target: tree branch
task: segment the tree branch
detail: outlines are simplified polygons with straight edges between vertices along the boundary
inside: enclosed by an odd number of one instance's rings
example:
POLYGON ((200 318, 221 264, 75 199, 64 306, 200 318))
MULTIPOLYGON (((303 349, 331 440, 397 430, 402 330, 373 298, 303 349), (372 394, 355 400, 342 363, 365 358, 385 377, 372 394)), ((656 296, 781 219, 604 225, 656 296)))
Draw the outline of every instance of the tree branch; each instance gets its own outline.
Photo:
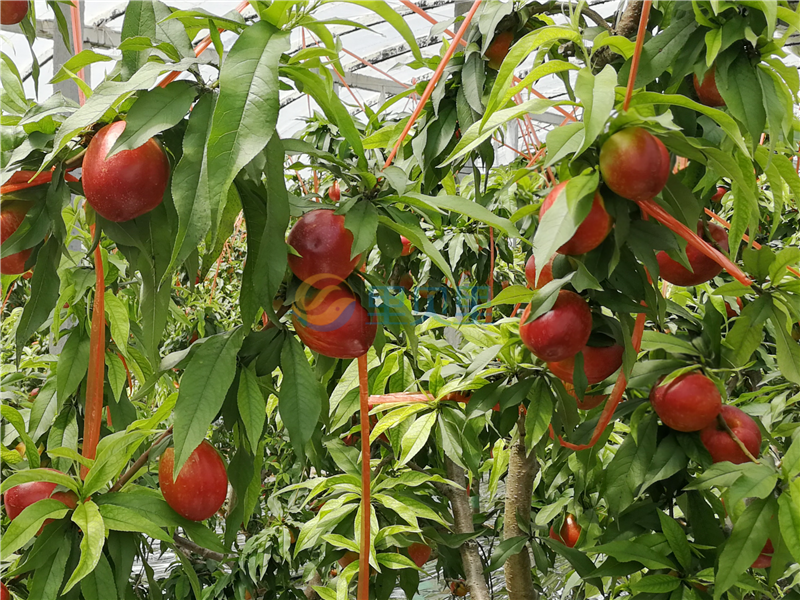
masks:
POLYGON ((224 562, 227 558, 225 554, 219 553, 200 546, 190 540, 176 534, 174 534, 173 539, 177 548, 187 553, 192 553, 207 559, 214 560, 218 562, 224 562))

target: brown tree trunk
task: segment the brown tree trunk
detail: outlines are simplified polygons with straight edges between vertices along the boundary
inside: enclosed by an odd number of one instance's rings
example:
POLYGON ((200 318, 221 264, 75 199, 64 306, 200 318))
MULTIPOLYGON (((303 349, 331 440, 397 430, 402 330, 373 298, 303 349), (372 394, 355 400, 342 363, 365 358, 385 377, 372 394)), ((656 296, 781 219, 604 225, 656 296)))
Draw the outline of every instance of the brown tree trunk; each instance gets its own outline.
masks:
MULTIPOLYGON (((465 489, 462 490, 448 486, 446 494, 451 503, 455 521, 455 532, 460 534, 474 532, 473 521, 473 514, 466 489, 466 478, 464 470, 449 459, 445 457, 447 478, 465 489)), ((466 580, 472 600, 490 600, 489 592, 483 573, 483 566, 476 541, 471 539, 460 546, 460 551, 465 572, 466 580)))
MULTIPOLYGON (((504 521, 504 539, 527 535, 520 527, 518 521, 529 525, 532 499, 533 481, 538 467, 534 453, 527 455, 525 444, 525 415, 520 415, 517 424, 518 434, 517 439, 510 449, 508 473, 506 480, 506 491, 504 521)), ((530 556, 527 543, 518 554, 509 557, 506 561, 504 571, 509 600, 537 600, 538 594, 533 585, 530 556)))

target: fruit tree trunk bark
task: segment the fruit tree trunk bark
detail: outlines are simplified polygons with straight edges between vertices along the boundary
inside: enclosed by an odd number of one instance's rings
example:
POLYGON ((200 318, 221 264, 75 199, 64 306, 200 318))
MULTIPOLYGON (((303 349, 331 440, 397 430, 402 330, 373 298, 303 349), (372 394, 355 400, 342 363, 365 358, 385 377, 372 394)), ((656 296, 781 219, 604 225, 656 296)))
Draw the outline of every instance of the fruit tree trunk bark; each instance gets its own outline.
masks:
MULTIPOLYGON (((506 486, 504 529, 503 533, 504 539, 528 535, 519 527, 519 521, 529 526, 531 509, 533 482, 538 467, 534 453, 527 455, 525 444, 525 415, 520 414, 517 425, 518 433, 516 442, 510 447, 509 465, 506 486)), ((511 556, 506 560, 504 571, 509 600, 538 600, 538 594, 533 585, 530 556, 527 543, 518 554, 511 556)))
MULTIPOLYGON (((447 495, 450 500, 455 520, 455 533, 474 533, 473 520, 473 514, 466 488, 466 478, 464 470, 449 459, 445 457, 447 478, 465 489, 461 490, 448 486, 447 495)), ((489 592, 483 573, 483 564, 475 540, 469 540, 460 546, 460 551, 465 572, 466 580, 472 600, 490 600, 489 592)))

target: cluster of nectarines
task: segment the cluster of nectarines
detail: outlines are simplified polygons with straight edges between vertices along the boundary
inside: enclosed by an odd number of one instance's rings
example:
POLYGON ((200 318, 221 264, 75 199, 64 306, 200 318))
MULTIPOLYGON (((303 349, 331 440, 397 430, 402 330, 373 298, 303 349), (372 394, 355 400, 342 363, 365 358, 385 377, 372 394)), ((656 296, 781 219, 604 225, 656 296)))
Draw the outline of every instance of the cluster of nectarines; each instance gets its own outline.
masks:
POLYGON ((754 420, 741 410, 733 406, 722 404, 720 392, 712 380, 701 373, 692 371, 678 376, 670 381, 660 382, 651 390, 650 401, 654 410, 665 425, 678 431, 689 432, 699 431, 701 441, 711 455, 713 462, 729 461, 736 464, 745 463, 750 459, 733 437, 737 438, 753 457, 759 455, 762 438, 760 430, 754 420))
POLYGON ((353 272, 362 255, 352 256, 353 234, 344 227, 345 218, 328 209, 315 209, 302 216, 292 229, 287 241, 300 256, 289 254, 289 265, 293 273, 307 285, 301 287, 293 306, 293 324, 300 339, 312 350, 328 357, 347 359, 364 355, 372 344, 377 332, 377 323, 362 305, 360 300, 344 281, 353 272))

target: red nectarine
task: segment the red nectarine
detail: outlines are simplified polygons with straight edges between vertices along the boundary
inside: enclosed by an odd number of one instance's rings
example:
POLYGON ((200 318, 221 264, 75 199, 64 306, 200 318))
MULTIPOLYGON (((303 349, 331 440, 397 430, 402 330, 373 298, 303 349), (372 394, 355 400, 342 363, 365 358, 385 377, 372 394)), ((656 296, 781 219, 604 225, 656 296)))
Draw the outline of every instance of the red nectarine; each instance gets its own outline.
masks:
POLYGON ((527 306, 520 320, 520 338, 536 357, 546 361, 561 361, 572 357, 584 347, 591 333, 592 321, 591 311, 585 300, 575 293, 567 290, 561 290, 553 307, 547 312, 530 322, 526 322, 530 313, 530 305, 527 306))
POLYGON ((685 432, 698 431, 712 424, 720 412, 722 406, 720 393, 716 386, 709 378, 698 372, 691 372, 682 375, 666 384, 659 383, 651 390, 650 399, 653 408, 664 424, 673 429, 685 432))
POLYGON ((352 245, 354 240, 352 233, 344 227, 345 217, 326 209, 317 209, 309 212, 299 219, 290 232, 287 241, 301 256, 289 254, 288 263, 293 273, 301 280, 319 289, 339 284, 351 274, 361 258, 361 254, 351 258, 352 245))
POLYGON ((135 149, 121 151, 108 158, 108 153, 126 128, 125 121, 117 121, 102 128, 93 138, 87 148, 82 167, 83 190, 87 201, 98 214, 111 221, 122 222, 130 220, 149 212, 161 203, 169 180, 169 162, 164 151, 154 137, 135 149))
MULTIPOLYGON (((565 255, 578 255, 587 253, 600 245, 607 236, 611 228, 611 219, 605 208, 603 199, 597 190, 594 195, 590 211, 570 239, 559 248, 558 252, 565 255)), ((544 217, 546 213, 557 201, 566 203, 566 194, 561 194, 567 185, 566 181, 555 186, 542 204, 540 210, 540 217, 544 217)))
POLYGON ((634 127, 619 131, 606 140, 601 149, 599 159, 601 173, 607 186, 622 197, 635 201, 649 200, 656 196, 665 186, 670 174, 670 160, 668 151, 660 140, 642 128, 634 127))
MULTIPOLYGON (((719 417, 699 433, 701 441, 711 455, 713 463, 728 461, 737 464, 748 462, 748 458, 718 421, 719 417)), ((720 415, 733 433, 744 445, 755 458, 759 455, 762 438, 761 433, 756 423, 751 417, 735 406, 723 405, 720 415)))

